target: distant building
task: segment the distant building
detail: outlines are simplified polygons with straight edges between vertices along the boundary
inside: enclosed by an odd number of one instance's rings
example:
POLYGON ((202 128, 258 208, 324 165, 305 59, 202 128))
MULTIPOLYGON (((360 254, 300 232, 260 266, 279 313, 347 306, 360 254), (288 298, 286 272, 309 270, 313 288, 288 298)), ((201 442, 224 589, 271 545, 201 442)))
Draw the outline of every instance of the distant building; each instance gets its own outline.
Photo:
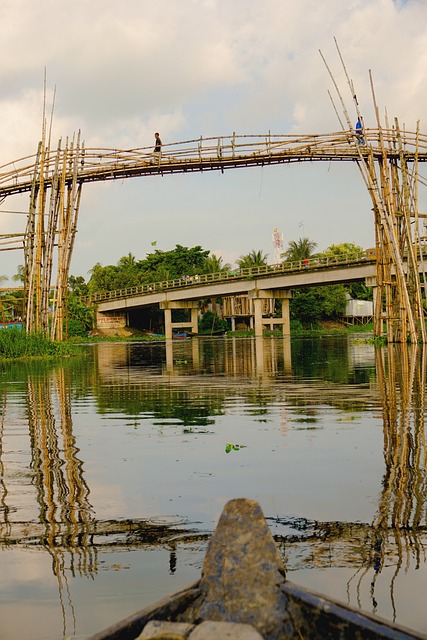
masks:
POLYGON ((373 315, 373 301, 353 299, 348 293, 347 298, 346 309, 344 315, 344 319, 351 324, 366 324, 372 321, 373 315))

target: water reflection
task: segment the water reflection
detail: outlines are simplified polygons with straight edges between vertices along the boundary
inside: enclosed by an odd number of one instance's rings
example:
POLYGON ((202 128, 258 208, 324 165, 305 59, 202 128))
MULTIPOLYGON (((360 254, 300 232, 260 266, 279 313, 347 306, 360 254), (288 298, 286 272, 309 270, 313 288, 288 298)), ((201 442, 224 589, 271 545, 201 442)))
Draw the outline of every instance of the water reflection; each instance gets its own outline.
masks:
MULTIPOLYGON (((320 522, 282 511, 268 520, 284 555, 289 572, 302 568, 348 567, 353 572, 347 583, 348 602, 362 606, 362 592, 367 581, 372 612, 377 612, 379 579, 392 563, 394 570, 387 588, 395 619, 398 615, 395 588, 400 573, 425 562, 426 504, 426 445, 424 425, 424 400, 426 357, 424 349, 400 345, 378 350, 360 340, 337 340, 327 337, 320 339, 232 339, 191 340, 146 345, 104 344, 88 348, 88 363, 71 362, 62 367, 23 369, 21 376, 9 376, 1 385, 3 392, 0 437, 0 534, 2 547, 22 545, 45 549, 51 557, 51 571, 57 583, 64 635, 76 632, 77 617, 69 582, 79 576, 99 579, 101 553, 113 549, 154 549, 160 546, 168 552, 168 574, 174 576, 180 572, 180 556, 189 545, 205 544, 209 536, 204 523, 198 525, 184 516, 168 516, 155 520, 149 517, 101 518, 94 507, 93 486, 87 479, 88 460, 73 430, 77 403, 90 396, 98 415, 135 429, 135 436, 149 442, 150 434, 179 433, 181 440, 174 439, 173 447, 189 447, 190 436, 213 435, 220 419, 239 412, 263 425, 276 418, 282 441, 310 446, 297 435, 323 426, 338 411, 341 422, 372 410, 383 417, 384 475, 376 496, 377 512, 372 523, 352 521, 320 522), (37 507, 37 517, 21 519, 16 487, 11 491, 12 475, 6 449, 9 410, 14 413, 13 423, 25 424, 29 436, 31 481, 37 507), (19 383, 21 391, 17 397, 13 385, 19 383)), ((167 450, 165 438, 159 443, 159 460, 167 450)), ((236 470, 229 465, 231 482, 235 480, 236 470)), ((251 466, 258 471, 257 458, 251 466)), ((203 491, 187 485, 189 491, 203 491)))
MULTIPOLYGON (((290 569, 345 567, 358 567, 347 582, 347 602, 363 608, 364 581, 367 580, 372 613, 376 613, 378 608, 377 584, 383 572, 387 574, 388 592, 393 621, 399 617, 396 599, 396 587, 399 574, 408 572, 411 567, 417 571, 426 560, 426 545, 427 463, 424 412, 424 398, 426 367, 426 350, 422 346, 390 345, 387 349, 375 348, 375 357, 377 380, 376 385, 381 395, 383 426, 384 473, 379 493, 377 513, 372 523, 331 522, 321 523, 300 518, 274 519, 271 526, 286 529, 286 534, 277 538, 290 569)), ((379 592, 384 595, 384 585, 379 592)))
POLYGON ((406 569, 413 561, 417 570, 425 556, 425 525, 427 486, 427 463, 424 418, 424 398, 426 367, 426 348, 414 346, 392 345, 387 348, 387 364, 384 351, 376 349, 377 374, 382 395, 384 430, 384 456, 385 468, 377 515, 372 527, 371 542, 371 561, 374 571, 371 592, 374 612, 376 608, 375 587, 377 576, 391 559, 395 567, 390 586, 390 591, 394 620, 397 616, 394 592, 396 580, 402 568, 406 569))
POLYGON ((67 628, 67 609, 71 615, 73 633, 75 633, 76 621, 67 575, 67 570, 72 577, 78 574, 93 577, 97 570, 97 558, 96 549, 90 543, 90 535, 88 526, 93 516, 93 510, 89 500, 90 490, 84 478, 82 461, 78 457, 78 450, 72 430, 72 416, 70 394, 70 373, 61 369, 54 371, 52 377, 46 376, 28 380, 27 406, 29 431, 31 446, 31 466, 39 510, 39 520, 44 529, 40 536, 40 542, 52 557, 52 571, 58 583, 59 600, 63 614, 63 635, 67 628))
MULTIPOLYGON (((291 373, 291 342, 289 336, 282 339, 272 339, 268 340, 264 338, 246 339, 233 339, 229 342, 231 349, 224 348, 225 343, 224 338, 205 341, 201 353, 200 346, 200 340, 195 338, 191 339, 191 373, 206 372, 230 375, 252 375, 256 374, 274 376, 280 371, 284 373, 291 373)), ((171 374, 179 373, 179 364, 189 364, 187 360, 177 357, 180 350, 178 345, 172 341, 168 341, 165 346, 166 356, 166 371, 171 374)))

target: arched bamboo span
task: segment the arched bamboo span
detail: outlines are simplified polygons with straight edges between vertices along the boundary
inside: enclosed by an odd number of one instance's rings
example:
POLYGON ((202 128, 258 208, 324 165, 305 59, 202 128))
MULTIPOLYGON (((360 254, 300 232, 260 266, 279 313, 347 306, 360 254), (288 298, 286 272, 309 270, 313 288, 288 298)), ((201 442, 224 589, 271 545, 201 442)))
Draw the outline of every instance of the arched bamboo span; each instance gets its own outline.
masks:
MULTIPOLYGON (((30 202, 24 245, 26 320, 27 332, 40 331, 56 340, 62 340, 67 323, 67 283, 77 224, 83 183, 135 177, 225 169, 305 161, 351 161, 356 163, 372 200, 377 254, 377 270, 374 298, 375 302, 374 334, 379 336, 386 335, 388 342, 427 342, 424 307, 426 279, 420 280, 419 269, 427 247, 420 225, 427 217, 418 211, 418 187, 425 182, 418 173, 419 162, 427 162, 427 137, 420 132, 418 124, 415 132, 402 131, 396 118, 393 127, 384 128, 380 122, 372 80, 373 99, 377 116, 377 129, 365 129, 363 146, 351 128, 330 134, 302 135, 237 135, 192 140, 165 145, 161 156, 153 160, 151 146, 123 151, 112 149, 86 149, 80 140, 80 133, 63 147, 60 140, 56 150, 50 150, 45 141, 41 141, 36 154, 0 167, 0 199, 17 193, 30 192, 30 202), (48 293, 54 288, 53 297, 48 293)), ((342 100, 346 123, 350 126, 350 118, 342 100)))

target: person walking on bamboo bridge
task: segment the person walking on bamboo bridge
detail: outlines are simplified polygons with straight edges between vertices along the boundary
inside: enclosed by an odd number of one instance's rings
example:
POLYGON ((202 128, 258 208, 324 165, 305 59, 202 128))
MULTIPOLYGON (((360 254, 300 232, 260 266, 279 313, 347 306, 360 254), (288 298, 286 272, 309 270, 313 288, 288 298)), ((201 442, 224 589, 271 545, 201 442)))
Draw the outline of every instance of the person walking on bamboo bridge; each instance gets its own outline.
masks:
POLYGON ((158 132, 156 132, 155 135, 155 141, 154 152, 155 156, 160 158, 161 152, 162 142, 161 140, 158 132))

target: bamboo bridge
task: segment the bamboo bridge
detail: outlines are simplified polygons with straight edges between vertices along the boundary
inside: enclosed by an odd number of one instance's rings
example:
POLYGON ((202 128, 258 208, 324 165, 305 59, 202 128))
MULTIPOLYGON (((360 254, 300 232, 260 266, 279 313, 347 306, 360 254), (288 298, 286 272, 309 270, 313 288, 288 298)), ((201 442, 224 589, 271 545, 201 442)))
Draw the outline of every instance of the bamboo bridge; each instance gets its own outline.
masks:
POLYGON ((334 133, 298 135, 236 135, 201 138, 163 145, 161 153, 154 153, 151 146, 125 150, 98 148, 86 148, 79 134, 64 143, 60 140, 55 150, 47 141, 45 128, 36 154, 25 157, 0 167, 0 203, 11 195, 30 193, 29 211, 25 233, 2 236, 2 250, 24 248, 24 269, 27 331, 39 330, 58 340, 63 340, 63 320, 67 312, 68 277, 76 230, 83 183, 149 176, 224 170, 267 165, 321 161, 332 162, 353 162, 357 167, 372 199, 377 256, 374 333, 379 336, 385 332, 389 342, 427 342, 424 305, 426 297, 427 279, 422 267, 427 249, 424 225, 427 215, 418 211, 418 186, 427 184, 418 172, 419 164, 427 162, 427 136, 418 131, 402 131, 396 119, 392 127, 363 129, 363 138, 350 128, 334 133), (57 267, 56 279, 52 276, 55 252, 57 267), (49 296, 54 286, 53 316, 49 310, 53 302, 49 296))

